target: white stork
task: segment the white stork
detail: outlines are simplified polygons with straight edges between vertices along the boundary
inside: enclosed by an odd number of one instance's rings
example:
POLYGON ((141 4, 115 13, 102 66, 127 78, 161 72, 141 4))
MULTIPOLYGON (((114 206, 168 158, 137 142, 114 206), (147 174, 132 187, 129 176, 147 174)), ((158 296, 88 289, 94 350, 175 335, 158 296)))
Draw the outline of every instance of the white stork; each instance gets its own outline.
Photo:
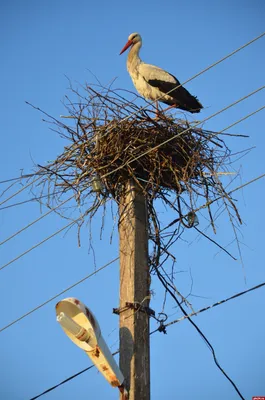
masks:
POLYGON ((127 42, 119 54, 121 54, 131 46, 127 60, 127 69, 137 90, 144 98, 155 101, 160 101, 171 106, 168 108, 175 107, 193 113, 198 113, 203 107, 196 97, 192 96, 184 87, 180 86, 178 89, 174 89, 181 84, 173 75, 156 66, 144 63, 139 56, 139 52, 142 45, 142 39, 139 33, 131 33, 127 42))

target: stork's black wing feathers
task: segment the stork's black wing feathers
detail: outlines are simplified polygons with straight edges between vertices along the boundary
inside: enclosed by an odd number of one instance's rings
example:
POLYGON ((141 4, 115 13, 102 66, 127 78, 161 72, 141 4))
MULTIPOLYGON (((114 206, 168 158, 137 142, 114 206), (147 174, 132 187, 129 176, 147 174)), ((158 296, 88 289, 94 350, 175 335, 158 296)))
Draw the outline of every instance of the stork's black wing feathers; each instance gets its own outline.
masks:
POLYGON ((193 96, 182 86, 176 89, 176 87, 181 84, 174 76, 168 73, 173 79, 174 77, 175 82, 170 82, 165 80, 151 79, 147 80, 148 84, 154 87, 157 87, 161 92, 166 93, 170 92, 169 95, 172 99, 165 100, 161 98, 161 101, 169 105, 175 105, 179 108, 183 110, 188 111, 192 113, 198 113, 203 107, 196 97, 193 96))

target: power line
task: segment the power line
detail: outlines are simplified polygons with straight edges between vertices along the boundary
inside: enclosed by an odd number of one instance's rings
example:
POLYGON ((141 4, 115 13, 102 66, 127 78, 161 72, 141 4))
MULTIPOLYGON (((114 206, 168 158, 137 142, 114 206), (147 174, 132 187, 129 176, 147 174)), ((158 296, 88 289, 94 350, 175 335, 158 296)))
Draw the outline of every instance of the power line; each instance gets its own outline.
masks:
MULTIPOLYGON (((30 399, 31 400, 35 400, 40 397, 55 389, 80 375, 89 370, 95 367, 95 365, 93 364, 88 367, 73 375, 62 381, 58 384, 46 390, 40 394, 30 399)), ((112 357, 113 356, 119 353, 119 350, 118 350, 113 353, 112 352, 112 357)))
POLYGON ((47 241, 61 232, 72 225, 73 225, 79 220, 83 217, 82 216, 77 219, 72 221, 52 234, 30 248, 16 257, 0 267, 0 271, 2 270, 14 262, 21 258, 28 253, 34 249, 38 247, 47 241))
POLYGON ((165 328, 181 321, 188 318, 193 316, 197 316, 198 314, 203 312, 220 305, 226 302, 241 296, 249 292, 253 291, 262 287, 265 286, 265 282, 262 283, 244 291, 238 293, 228 298, 222 300, 211 305, 201 309, 186 316, 186 315, 180 318, 163 325, 165 328))
MULTIPOLYGON (((29 177, 34 176, 39 176, 25 186, 16 192, 6 199, 0 203, 0 207, 2 205, 14 197, 19 194, 23 191, 41 178, 45 174, 42 167, 40 167, 38 171, 34 174, 29 174, 29 177)), ((68 156, 69 158, 76 149, 78 147, 76 143, 75 143, 70 146, 69 147, 70 152, 69 152, 68 156)), ((14 180, 18 180, 20 178, 10 178, 12 179, 0 182, 1 183, 2 183, 14 180)), ((57 167, 64 162, 65 162, 65 158, 64 160, 62 160, 55 166, 57 167)), ((39 110, 41 109, 34 107, 35 108, 39 110)), ((47 115, 49 114, 44 113, 47 115)), ((24 176, 21 177, 24 178, 24 176)))
MULTIPOLYGON (((60 207, 67 202, 73 198, 74 198, 74 195, 72 196, 56 206, 52 208, 47 212, 43 215, 38 218, 9 237, 0 243, 0 245, 4 244, 5 243, 25 230, 43 218, 48 215, 53 211, 60 207)), ((41 170, 42 171, 42 167, 38 172, 32 176, 39 174, 40 176, 29 183, 21 189, 3 201, 0 205, 4 204, 6 202, 20 193, 28 187, 30 186, 38 180, 44 175, 46 175, 44 173, 40 174, 41 170)), ((16 258, 9 263, 0 268, 0 270, 2 269, 11 263, 15 261, 31 250, 31 249, 27 251, 17 258, 16 258)), ((75 143, 70 147, 70 153, 68 154, 68 158, 72 153, 72 152, 76 150, 76 143, 75 143), (71 149, 72 146, 73 147, 74 146, 75 147, 71 149)), ((65 161, 61 160, 57 165, 61 164, 65 161)), ((67 228, 70 225, 66 225, 62 230, 67 228)), ((34 248, 43 243, 42 241, 41 243, 33 247, 32 249, 34 248)), ((89 209, 86 213, 86 214, 91 211, 89 209)), ((56 234, 60 232, 59 230, 58 232, 54 234, 56 234)), ((48 240, 50 237, 45 240, 44 241, 48 240)), ((54 235, 50 236, 53 237, 54 235)), ((79 219, 81 218, 80 216, 79 219)))
POLYGON ((60 386, 66 383, 80 375, 85 372, 93 368, 94 366, 94 364, 92 364, 92 365, 69 377, 52 387, 48 389, 36 396, 31 398, 30 400, 35 400, 50 392, 54 390, 60 386))
POLYGON ((71 285, 59 293, 52 297, 47 300, 31 310, 19 317, 15 320, 0 329, 0 333, 15 324, 28 316, 34 312, 40 309, 57 298, 71 289, 82 283, 86 280, 93 276, 107 267, 119 259, 119 257, 117 257, 101 267, 96 270, 92 273, 86 276, 80 280, 71 285))
MULTIPOLYGON (((234 299, 243 295, 251 291, 253 291, 264 286, 265 286, 265 282, 262 283, 242 292, 240 292, 226 299, 220 301, 186 316, 185 315, 182 317, 174 321, 172 321, 167 324, 163 325, 165 328, 190 317, 196 315, 201 312, 206 311, 218 305, 220 305, 230 300, 234 299)), ((83 373, 94 367, 94 365, 92 365, 71 376, 64 380, 58 384, 46 390, 40 394, 30 399, 30 400, 34 400, 40 397, 57 388, 61 385, 73 379, 83 373)), ((159 328, 154 331, 153 331, 149 334, 151 335, 159 330, 159 328)), ((112 354, 113 355, 118 354, 119 350, 112 354)), ((161 332, 163 330, 161 329, 160 329, 161 332)))
POLYGON ((104 201, 105 200, 100 200, 100 201, 93 205, 92 207, 79 217, 77 219, 73 220, 69 223, 52 234, 30 248, 13 259, 11 260, 7 263, 0 267, 0 271, 11 264, 19 259, 34 249, 38 247, 47 241, 61 232, 67 228, 74 225, 74 224, 80 220, 86 215, 90 212, 92 211, 104 201))
MULTIPOLYGON (((37 197, 33 197, 30 199, 15 203, 11 204, 12 205, 5 206, 0 208, 0 211, 6 209, 11 208, 13 207, 22 205, 30 202, 37 201, 38 201, 44 198, 50 197, 50 194, 46 194, 48 195, 44 195, 37 197)), ((53 195, 56 195, 61 193, 61 191, 60 191, 53 193, 53 195)))
MULTIPOLYGON (((265 177, 265 173, 251 180, 246 182, 247 183, 242 184, 231 190, 227 193, 229 195, 261 179, 265 177)), ((209 201, 195 209, 194 210, 195 213, 207 207, 222 198, 222 196, 220 196, 216 198, 210 201, 209 201)), ((162 229, 161 228, 161 232, 165 231, 176 223, 180 221, 180 218, 176 218, 176 219, 172 221, 166 226, 162 229)), ((182 217, 187 217, 187 215, 186 215, 182 217)))
POLYGON ((232 190, 227 193, 229 195, 249 185, 250 184, 254 183, 256 181, 265 177, 265 173, 249 181, 244 184, 243 184, 232 190))
POLYGON ((263 106, 259 108, 243 117, 235 122, 231 124, 225 128, 218 132, 218 134, 220 134, 234 126, 245 120, 261 111, 265 108, 265 106, 263 106))
MULTIPOLYGON (((264 32, 253 39, 246 43, 230 53, 212 64, 193 76, 193 77, 187 80, 181 85, 180 84, 177 88, 173 89, 173 91, 179 87, 186 84, 187 83, 206 72, 219 64, 232 56, 253 43, 261 38, 265 35, 265 32, 264 32)), ((169 91, 167 94, 170 93, 169 91)))
POLYGON ((0 205, 2 205, 14 197, 19 194, 27 188, 37 181, 42 177, 40 176, 37 177, 37 178, 32 181, 16 192, 6 199, 4 201, 0 202, 0 205))
POLYGON ((22 176, 17 177, 4 180, 0 181, 0 184, 8 183, 14 181, 24 179, 26 179, 36 175, 39 175, 39 173, 37 172, 33 174, 20 175, 22 176))
POLYGON ((7 242, 16 236, 21 233, 25 230, 41 220, 42 219, 47 216, 60 207, 69 201, 74 198, 75 195, 72 196, 56 206, 50 209, 44 214, 43 214, 39 217, 13 234, 1 242, 0 241, 0 246, 7 242))

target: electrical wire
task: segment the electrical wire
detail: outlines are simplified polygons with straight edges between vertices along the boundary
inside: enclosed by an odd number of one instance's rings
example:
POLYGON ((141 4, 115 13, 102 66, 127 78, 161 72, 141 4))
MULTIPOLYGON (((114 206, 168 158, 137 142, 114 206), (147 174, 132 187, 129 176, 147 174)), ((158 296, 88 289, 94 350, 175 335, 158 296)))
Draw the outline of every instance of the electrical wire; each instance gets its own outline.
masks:
POLYGON ((253 39, 243 45, 230 53, 212 64, 193 76, 193 77, 187 80, 182 84, 178 85, 178 86, 167 93, 168 94, 170 93, 181 86, 182 86, 211 69, 219 64, 232 56, 243 49, 252 44, 256 41, 263 37, 265 34, 265 32, 264 32, 253 39))
MULTIPOLYGON (((218 305, 224 304, 226 302, 230 300, 234 299, 247 293, 251 291, 253 291, 264 286, 265 286, 265 282, 262 283, 242 292, 240 292, 228 298, 213 304, 189 315, 188 316, 184 316, 177 320, 169 322, 168 324, 163 325, 165 328, 170 326, 185 319, 204 311, 208 310, 218 305)), ((71 380, 83 373, 94 367, 94 365, 90 365, 90 366, 71 376, 54 386, 46 390, 40 394, 30 399, 31 400, 35 400, 40 397, 57 388, 63 384, 66 383, 71 380)), ((156 332, 159 331, 159 328, 149 334, 151 335, 156 332)), ((115 352, 111 354, 114 355, 119 354, 119 350, 115 352)))
POLYGON ((38 395, 31 398, 30 400, 35 400, 50 392, 54 390, 60 386, 66 383, 80 375, 89 370, 95 367, 95 366, 93 363, 92 365, 69 377, 52 387, 46 390, 38 395))
POLYGON ((241 185, 234 189, 233 189, 227 193, 229 195, 249 185, 265 177, 265 173, 249 181, 244 184, 241 185))
POLYGON ((50 239, 69 227, 73 226, 76 222, 80 221, 83 217, 100 205, 104 200, 105 199, 101 199, 101 200, 92 206, 92 207, 79 217, 77 219, 73 220, 69 223, 52 234, 36 244, 27 250, 8 262, 0 267, 0 271, 2 270, 14 262, 21 258, 28 253, 34 249, 38 247, 50 239))
POLYGON ((28 316, 36 311, 40 309, 57 298, 71 289, 82 283, 107 267, 112 264, 120 258, 118 257, 117 257, 99 268, 92 273, 86 276, 80 280, 76 282, 60 292, 34 308, 16 319, 0 329, 0 333, 28 316))
MULTIPOLYGON (((31 400, 35 400, 40 397, 55 389, 80 375, 89 370, 95 367, 95 365, 93 364, 88 367, 73 375, 62 381, 58 384, 46 390, 40 394, 30 399, 31 400)), ((112 356, 114 356, 119 353, 119 350, 118 350, 113 353, 112 352, 112 356)))
MULTIPOLYGON (((46 198, 50 196, 50 194, 46 194, 48 195, 44 195, 37 197, 33 197, 30 199, 15 203, 12 204, 7 206, 1 207, 0 206, 0 211, 6 209, 12 208, 13 207, 22 205, 30 202, 37 201, 42 200, 40 199, 46 198)), ((60 192, 56 192, 52 194, 55 195, 62 193, 60 192)))
MULTIPOLYGON (((41 178, 46 173, 43 173, 43 169, 41 166, 38 171, 34 174, 29 174, 29 178, 31 175, 33 176, 37 175, 37 178, 30 182, 19 190, 4 200, 5 201, 0 202, 0 206, 4 204, 11 199, 22 192, 30 186, 41 178)), ((70 146, 69 147, 70 152, 69 152, 68 156, 69 158, 76 149, 76 143, 75 143, 70 146)), ((6 182, 14 180, 16 180, 19 178, 12 178, 9 180, 3 181, 1 182, 6 182)), ((61 161, 55 166, 57 167, 64 162, 65 162, 65 159, 61 161)), ((23 175, 22 178, 24 177, 23 175)))
POLYGON ((233 123, 223 129, 216 134, 220 134, 234 126, 245 120, 261 111, 265 108, 265 105, 261 107, 250 113, 233 123))
POLYGON ((0 246, 4 244, 13 238, 27 229, 33 225, 38 222, 42 219, 47 216, 60 207, 65 204, 69 201, 75 197, 75 195, 73 195, 61 203, 54 207, 50 209, 39 217, 13 234, 1 242, 0 241, 0 246))
POLYGON ((40 176, 37 177, 37 178, 32 181, 16 192, 3 201, 1 203, 0 201, 0 206, 2 205, 14 197, 22 192, 27 188, 37 181, 42 177, 40 176))
MULTIPOLYGON (((238 293, 228 298, 224 299, 209 306, 203 308, 186 316, 186 315, 180 318, 163 325, 165 328, 193 316, 197 316, 198 314, 203 312, 220 305, 231 300, 241 296, 245 294, 265 286, 265 282, 262 283, 244 291, 238 293)), ((152 333, 155 332, 154 330, 152 333)))
POLYGON ((82 216, 72 221, 49 236, 44 239, 22 253, 16 257, 0 267, 0 271, 2 270, 19 259, 44 243, 61 232, 67 228, 72 226, 73 225, 82 218, 82 216))
POLYGON ((0 180, 0 184, 8 183, 14 181, 18 180, 25 179, 29 178, 33 176, 38 175, 38 172, 37 172, 33 174, 31 174, 21 175, 21 176, 13 178, 8 179, 1 181, 0 180))

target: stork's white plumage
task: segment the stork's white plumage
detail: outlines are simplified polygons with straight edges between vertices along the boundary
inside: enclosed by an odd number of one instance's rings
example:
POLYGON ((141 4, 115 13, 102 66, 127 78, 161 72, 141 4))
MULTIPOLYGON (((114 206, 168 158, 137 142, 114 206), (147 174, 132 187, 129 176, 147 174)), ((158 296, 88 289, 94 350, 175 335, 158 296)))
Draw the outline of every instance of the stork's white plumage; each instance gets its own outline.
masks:
POLYGON ((142 45, 142 41, 141 36, 137 33, 133 33, 129 36, 128 41, 119 54, 121 54, 131 46, 127 60, 127 68, 135 87, 140 94, 147 99, 155 101, 160 101, 171 106, 193 113, 198 113, 203 108, 202 104, 183 87, 175 88, 181 84, 174 76, 160 68, 153 65, 147 64, 142 61, 139 56, 139 52, 142 45))

